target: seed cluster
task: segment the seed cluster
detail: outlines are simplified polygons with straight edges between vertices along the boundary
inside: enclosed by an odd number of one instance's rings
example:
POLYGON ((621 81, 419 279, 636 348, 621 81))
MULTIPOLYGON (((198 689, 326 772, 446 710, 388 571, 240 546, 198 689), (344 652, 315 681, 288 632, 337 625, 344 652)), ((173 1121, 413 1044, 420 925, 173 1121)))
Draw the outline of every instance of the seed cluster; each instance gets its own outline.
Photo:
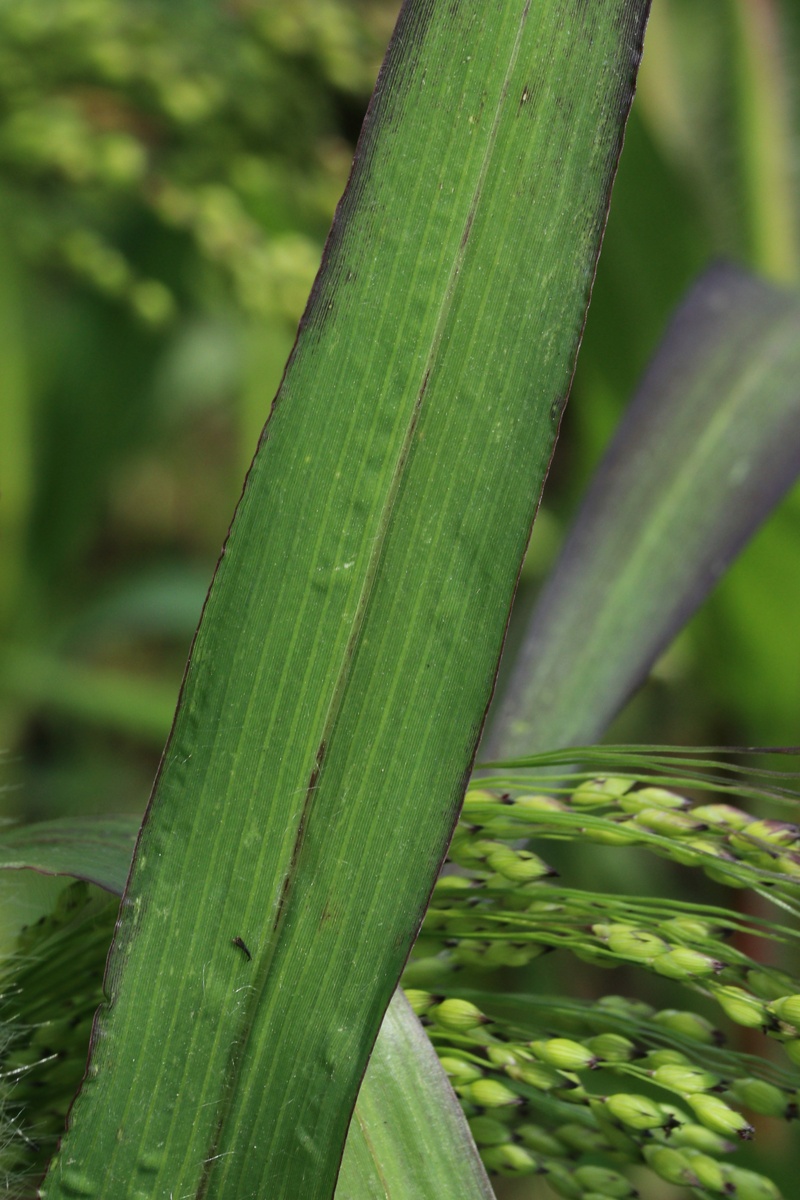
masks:
POLYGON ((790 1119, 798 1114, 798 1090, 744 1074, 735 1061, 736 1079, 696 1065, 692 1053, 652 1044, 661 1029, 665 1040, 688 1046, 693 1034, 701 1047, 706 1044, 706 1029, 701 1021, 692 1026, 692 1013, 654 1012, 640 1003, 609 996, 594 1006, 573 1006, 560 1020, 571 1027, 571 1037, 558 1032, 557 1000, 542 1004, 537 1018, 552 1021, 533 1039, 506 1022, 493 1020, 472 1000, 409 988, 407 996, 425 1024, 463 1107, 487 1168, 503 1175, 543 1174, 554 1191, 568 1199, 634 1196, 634 1187, 620 1170, 633 1164, 646 1165, 663 1180, 695 1189, 696 1196, 726 1196, 747 1200, 777 1200, 779 1192, 769 1179, 723 1160, 739 1143, 753 1137, 753 1125, 734 1104, 742 1104, 754 1113, 790 1119), (608 1030, 593 1034, 589 1031, 615 1025, 634 1031, 634 1037, 608 1030), (598 1156, 610 1165, 598 1165, 598 1156))
POLYGON ((64 888, 53 911, 19 933, 15 950, 4 967, 2 991, 6 1036, 0 1050, 0 1086, 3 1104, 0 1120, 0 1189, 9 1196, 21 1194, 16 1190, 42 1172, 64 1128, 64 1117, 85 1070, 87 1049, 94 1014, 102 998, 102 968, 112 936, 118 907, 116 900, 78 880, 64 888))
POLYGON ((755 959, 738 946, 742 936, 788 942, 799 936, 793 927, 744 918, 724 909, 668 900, 605 895, 561 886, 551 865, 530 848, 530 839, 583 840, 605 845, 638 846, 734 887, 749 886, 796 914, 800 909, 800 828, 787 822, 756 819, 728 803, 694 805, 676 791, 621 775, 582 779, 577 786, 539 793, 478 787, 469 790, 450 852, 450 867, 437 882, 418 946, 403 980, 413 1005, 425 1024, 464 1108, 487 1168, 504 1175, 544 1174, 553 1190, 569 1199, 635 1195, 624 1166, 642 1164, 668 1182, 689 1187, 695 1196, 767 1200, 780 1196, 771 1180, 723 1160, 725 1155, 754 1134, 750 1116, 789 1120, 799 1115, 795 1064, 800 1065, 800 980, 755 959), (594 964, 635 966, 680 984, 719 1005, 720 1017, 780 1041, 789 1061, 782 1068, 752 1061, 726 1047, 722 1030, 690 1009, 661 1008, 612 996, 590 1006, 561 997, 519 997, 511 1006, 489 991, 457 987, 458 971, 521 967, 557 947, 594 964))

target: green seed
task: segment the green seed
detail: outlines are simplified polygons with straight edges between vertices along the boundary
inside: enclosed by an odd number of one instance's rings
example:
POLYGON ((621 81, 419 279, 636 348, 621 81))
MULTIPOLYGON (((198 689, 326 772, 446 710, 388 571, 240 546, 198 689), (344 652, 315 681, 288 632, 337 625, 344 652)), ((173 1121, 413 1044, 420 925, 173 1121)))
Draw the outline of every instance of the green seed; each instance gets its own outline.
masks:
POLYGON ((764 1080, 753 1078, 736 1080, 730 1087, 730 1091, 738 1101, 753 1111, 762 1115, 783 1118, 788 1118, 790 1110, 790 1102, 786 1093, 776 1086, 764 1080))
POLYGON ((638 844, 642 841, 641 830, 630 820, 606 826, 587 824, 582 833, 583 837, 589 841, 603 845, 618 846, 626 846, 638 844))
POLYGON ((637 812, 651 808, 674 810, 684 810, 690 807, 690 800, 674 792, 658 787, 646 787, 638 790, 629 792, 619 799, 619 807, 628 812, 637 812))
POLYGON ((754 1130, 743 1115, 730 1107, 718 1097, 706 1094, 697 1094, 686 1098, 701 1123, 724 1136, 737 1136, 745 1141, 753 1137, 754 1130))
POLYGON ((549 1091, 562 1086, 567 1082, 564 1076, 554 1069, 542 1063, 526 1063, 521 1065, 506 1068, 506 1073, 510 1078, 524 1083, 541 1091, 549 1091))
POLYGON ((466 1098, 480 1108, 498 1108, 510 1105, 517 1105, 521 1103, 521 1099, 518 1094, 499 1081, 489 1078, 484 1078, 467 1085, 465 1092, 466 1098))
POLYGON ((608 995, 601 998, 597 1003, 597 1007, 610 1011, 616 1015, 631 1020, 648 1020, 654 1017, 655 1011, 652 1006, 643 1001, 633 1000, 627 997, 614 995, 608 995))
MULTIPOLYGON (((746 888, 750 886, 749 880, 736 875, 729 869, 723 866, 717 865, 704 866, 703 869, 708 878, 729 888, 746 888)), ((729 856, 720 854, 720 857, 726 858, 730 862, 729 856)))
POLYGON ((501 967, 509 967, 518 968, 526 965, 541 954, 545 948, 534 945, 520 947, 504 941, 498 941, 490 944, 483 957, 481 965, 485 969, 495 969, 501 967))
POLYGON ((528 1148, 541 1154, 558 1157, 563 1154, 564 1148, 560 1140, 542 1127, 531 1123, 526 1123, 515 1127, 514 1131, 517 1138, 525 1144, 528 1148))
POLYGON ((592 1052, 580 1043, 564 1038, 555 1038, 530 1043, 530 1047, 538 1059, 553 1067, 561 1070, 574 1071, 585 1069, 592 1069, 597 1066, 597 1059, 592 1052))
POLYGON ((460 866, 470 868, 478 867, 485 862, 488 854, 502 847, 502 843, 481 837, 474 837, 469 832, 464 832, 452 842, 448 853, 448 857, 450 861, 460 866))
POLYGON ((690 979, 696 977, 701 977, 720 972, 724 966, 722 962, 688 947, 678 946, 656 957, 652 964, 654 971, 663 976, 674 979, 690 979))
POLYGON ((689 1118, 686 1112, 673 1103, 668 1103, 661 1102, 658 1106, 662 1113, 665 1119, 665 1130, 669 1135, 675 1129, 688 1122, 689 1118))
POLYGON ((633 1042, 621 1035, 613 1033, 603 1033, 587 1040, 586 1046, 595 1056, 599 1060, 603 1062, 628 1062, 635 1056, 636 1048, 633 1042))
POLYGON ((691 941, 705 941, 714 934, 713 927, 707 922, 688 917, 673 917, 660 923, 659 928, 671 939, 691 941))
POLYGON ((687 1148, 685 1154, 690 1164, 691 1169, 701 1186, 715 1192, 725 1192, 725 1181, 722 1166, 717 1160, 706 1154, 687 1148))
POLYGON ((691 1066, 691 1061, 688 1056, 679 1051, 665 1048, 648 1051, 642 1061, 645 1066, 652 1070, 665 1065, 686 1066, 691 1066))
MULTIPOLYGON (((797 824, 768 819, 763 819, 750 822, 742 831, 742 835, 762 841, 774 846, 786 847, 795 845, 800 839, 800 828, 797 824)), ((732 844, 736 839, 732 836, 731 840, 732 844)))
POLYGON ((800 995, 794 994, 781 997, 773 1001, 768 1005, 769 1011, 773 1012, 780 1020, 794 1027, 800 1027, 800 995))
POLYGON ((607 806, 629 791, 633 785, 633 781, 617 777, 598 777, 581 784, 572 795, 570 802, 578 808, 607 806))
POLYGON ((619 926, 612 927, 607 939, 607 945, 614 953, 636 962, 643 962, 650 963, 655 958, 668 950, 667 944, 660 938, 644 930, 629 927, 619 926))
POLYGON ((681 837, 700 832, 706 827, 703 823, 695 818, 693 814, 652 807, 640 810, 634 818, 636 824, 663 836, 669 836, 681 837))
POLYGON ((605 1103, 608 1110, 617 1120, 632 1128, 642 1130, 663 1127, 665 1123, 665 1119, 660 1107, 643 1095, 619 1093, 606 1098, 605 1103))
POLYGON ((737 1200, 781 1200, 781 1196, 775 1184, 769 1179, 755 1172, 733 1166, 729 1164, 723 1164, 722 1169, 725 1190, 737 1200))
POLYGON ((784 972, 773 970, 768 972, 750 969, 746 975, 747 984, 751 991, 764 1000, 771 1001, 779 999, 791 993, 794 983, 791 977, 784 972))
POLYGON ((566 1123, 556 1128, 555 1133, 559 1141, 570 1150, 580 1153, 601 1153, 608 1150, 608 1142, 601 1132, 584 1125, 573 1123, 566 1123))
POLYGON ((643 1154, 646 1161, 653 1171, 661 1178, 668 1182, 678 1185, 687 1186, 695 1186, 700 1182, 692 1169, 691 1161, 687 1156, 672 1148, 660 1145, 643 1146, 643 1154))
POLYGON ((431 993, 412 988, 410 989, 405 989, 405 996, 417 1016, 425 1014, 434 1004, 435 1000, 431 993))
POLYGON ((443 896, 453 896, 458 897, 458 894, 462 894, 472 892, 475 887, 474 881, 464 876, 451 874, 440 876, 436 883, 434 890, 434 895, 437 899, 443 896))
POLYGON ((549 1186, 566 1200, 583 1200, 584 1190, 575 1180, 572 1173, 559 1163, 550 1160, 546 1164, 546 1179, 549 1186))
POLYGON ((767 1007, 758 999, 740 988, 733 986, 713 987, 713 995, 725 1013, 736 1023, 745 1027, 758 1028, 768 1024, 767 1007))
POLYGON ((503 1067, 516 1065, 519 1061, 518 1054, 509 1047, 503 1044, 490 1044, 486 1046, 486 1056, 493 1065, 503 1067))
POLYGON ((483 1073, 477 1066, 464 1060, 449 1056, 442 1056, 440 1060, 441 1065, 454 1085, 462 1085, 470 1083, 482 1078, 483 1073))
POLYGON ((489 943, 475 942, 462 942, 453 949, 452 955, 454 962, 461 966, 467 966, 479 969, 485 969, 487 965, 485 961, 485 956, 489 947, 489 943))
POLYGON ((720 1081, 719 1077, 706 1071, 681 1065, 666 1064, 657 1067, 652 1073, 652 1079, 657 1084, 685 1095, 707 1091, 719 1085, 720 1081))
POLYGON ((616 1171, 601 1166, 587 1165, 578 1167, 574 1173, 574 1178, 586 1191, 595 1192, 610 1198, 619 1198, 635 1195, 635 1190, 630 1181, 616 1171))
POLYGON ((514 841, 531 835, 529 823, 521 821, 515 817, 514 810, 504 808, 499 816, 492 817, 484 822, 483 827, 484 833, 494 839, 502 839, 508 841, 514 841))
POLYGON ((524 1147, 512 1142, 503 1145, 492 1147, 485 1152, 482 1156, 486 1165, 504 1175, 528 1175, 539 1169, 539 1164, 536 1158, 524 1147))
POLYGON ((705 1126, 689 1122, 672 1131, 670 1136, 673 1144, 692 1149, 710 1155, 719 1155, 732 1152, 736 1145, 705 1126))
POLYGON ((555 812, 568 811, 567 806, 555 797, 544 795, 531 794, 517 797, 514 801, 514 809, 526 813, 555 812))
POLYGON ((510 1130, 505 1124, 485 1115, 480 1115, 469 1119, 468 1124, 473 1137, 478 1146, 491 1146, 500 1145, 511 1141, 513 1136, 510 1130))
POLYGON ((640 1159, 640 1148, 638 1135, 632 1135, 620 1126, 607 1109, 604 1101, 594 1098, 590 1098, 587 1105, 595 1119, 599 1132, 617 1154, 630 1161, 635 1162, 640 1159))
POLYGON ((655 1014, 652 1019, 658 1024, 676 1034, 706 1044, 718 1044, 723 1040, 723 1035, 708 1021, 698 1014, 688 1011, 665 1009, 655 1014))
POLYGON ((772 870, 785 874, 796 880, 800 877, 800 856, 795 852, 791 852, 783 851, 780 855, 771 865, 772 870))
POLYGON ((508 846, 502 846, 487 853, 486 860, 490 868, 511 881, 518 882, 530 881, 551 876, 556 873, 553 868, 532 852, 522 850, 516 851, 508 846))
POLYGON ((456 962, 450 957, 444 957, 436 955, 412 960, 408 963, 403 973, 403 982, 404 988, 409 987, 414 990, 421 988, 434 987, 442 982, 453 970, 456 962))
POLYGON ((476 788, 469 788, 465 796, 462 813, 466 819, 473 809, 478 809, 483 810, 488 806, 494 807, 499 806, 503 803, 500 793, 493 792, 488 790, 476 788))
POLYGON ((695 818, 709 825, 724 828, 742 829, 751 821, 750 815, 738 808, 723 804, 713 804, 694 807, 691 811, 695 818))
POLYGON ((489 1020, 475 1005, 468 1001, 454 998, 449 998, 429 1010, 429 1014, 441 1027, 455 1032, 467 1033, 485 1023, 489 1020))

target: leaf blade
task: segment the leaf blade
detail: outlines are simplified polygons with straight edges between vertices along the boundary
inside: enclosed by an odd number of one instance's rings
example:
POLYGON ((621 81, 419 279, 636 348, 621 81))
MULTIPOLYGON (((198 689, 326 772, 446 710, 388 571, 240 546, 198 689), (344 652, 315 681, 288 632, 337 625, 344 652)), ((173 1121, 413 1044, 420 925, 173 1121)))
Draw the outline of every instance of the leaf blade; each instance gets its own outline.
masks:
POLYGON ((388 1009, 359 1096, 346 1147, 335 1200, 399 1200, 428 1193, 444 1199, 492 1200, 493 1193, 465 1123, 461 1108, 441 1068, 432 1046, 402 993, 397 993, 388 1009))
POLYGON ((484 757, 507 758, 541 749, 595 742, 615 714, 800 471, 800 403, 793 383, 800 361, 800 306, 794 297, 733 268, 717 267, 705 274, 683 302, 586 495, 560 557, 538 601, 494 726, 483 752, 484 757))
POLYGON ((62 875, 84 880, 119 895, 123 892, 140 823, 137 817, 105 815, 101 817, 71 817, 6 828, 0 831, 0 869, 18 870, 31 869, 45 874, 62 875))
POLYGON ((85 1185, 109 1194, 133 1180, 144 1194, 330 1196, 357 1085, 455 821, 495 672, 509 604, 572 371, 646 16, 645 0, 619 0, 601 11, 575 0, 558 0, 536 10, 521 1, 502 7, 406 5, 295 351, 247 483, 195 644, 176 722, 140 842, 107 979, 109 1011, 102 1016, 91 1069, 42 1195, 68 1195, 70 1159, 81 1162, 85 1185), (185 1094, 204 1098, 190 1112, 178 1100, 185 1094), (249 946, 251 962, 232 943, 239 937, 249 946))

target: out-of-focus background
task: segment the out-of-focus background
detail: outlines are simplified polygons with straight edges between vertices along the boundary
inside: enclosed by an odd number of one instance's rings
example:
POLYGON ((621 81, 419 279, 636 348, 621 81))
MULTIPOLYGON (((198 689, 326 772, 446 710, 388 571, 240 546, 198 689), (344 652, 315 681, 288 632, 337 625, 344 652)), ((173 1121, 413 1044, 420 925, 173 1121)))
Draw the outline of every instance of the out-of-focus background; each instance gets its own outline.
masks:
MULTIPOLYGON (((316 270, 333 208, 345 183, 363 112, 397 13, 394 0, 6 0, 0 7, 0 542, 0 817, 33 819, 105 811, 143 811, 172 714, 188 649, 215 562, 316 270)), ((720 256, 748 265, 777 281, 796 283, 800 269, 800 7, 795 0, 656 0, 573 396, 522 581, 530 598, 556 554, 570 514, 675 304, 698 271, 720 256)), ((800 494, 794 494, 773 517, 616 725, 615 739, 664 743, 800 743, 800 494)))
MULTIPOLYGON (((4 815, 33 818, 108 809, 143 810, 203 597, 308 292, 397 7, 389 0, 73 0, 7 0, 0 10, 0 736, 4 815)), ((798 275, 799 6, 762 0, 655 0, 639 91, 628 133, 576 384, 523 582, 534 589, 551 562, 582 489, 674 305, 699 269, 723 255, 790 282, 798 275)), ((655 742, 797 743, 800 702, 798 610, 800 504, 795 496, 777 515, 659 668, 619 726, 618 736, 655 742)))
MULTIPOLYGON (((207 584, 305 302, 396 10, 394 0, 100 0, 5 0, 0 11, 0 728, 4 816, 35 818, 105 809, 141 811, 146 800, 207 584)), ((714 257, 727 256, 787 282, 798 274, 798 143, 800 6, 790 0, 655 0, 639 91, 630 125, 572 402, 524 576, 524 588, 534 590, 556 553, 567 519, 672 309, 693 276, 714 257)), ((800 660, 798 630, 800 505, 796 497, 781 510, 657 671, 619 726, 616 735, 648 742, 799 742, 800 660)))

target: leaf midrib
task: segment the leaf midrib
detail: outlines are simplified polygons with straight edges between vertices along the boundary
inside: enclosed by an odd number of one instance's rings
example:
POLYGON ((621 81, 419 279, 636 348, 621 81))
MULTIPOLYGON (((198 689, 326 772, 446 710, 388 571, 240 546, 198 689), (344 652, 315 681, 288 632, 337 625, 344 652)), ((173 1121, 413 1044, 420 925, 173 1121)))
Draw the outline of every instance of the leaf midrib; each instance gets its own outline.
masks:
POLYGON ((202 1200, 210 1181, 211 1171, 230 1110, 237 1077, 254 1023, 253 1014, 265 993, 286 913, 292 900, 309 815, 325 765, 325 753, 332 737, 343 705, 352 663, 359 645, 406 466, 412 451, 414 437, 431 375, 434 369, 470 240, 471 231, 495 148, 497 132, 530 9, 531 0, 525 0, 513 46, 509 57, 469 208, 463 224, 462 233, 437 312, 429 349, 421 371, 421 379, 377 524, 378 530, 365 568, 363 581, 352 622, 352 629, 340 661, 317 747, 314 767, 307 786, 289 866, 283 880, 280 900, 275 914, 269 946, 259 958, 257 980, 250 999, 246 1005, 241 1037, 232 1042, 226 1077, 230 1083, 204 1161, 204 1168, 196 1193, 196 1200, 202 1200))

